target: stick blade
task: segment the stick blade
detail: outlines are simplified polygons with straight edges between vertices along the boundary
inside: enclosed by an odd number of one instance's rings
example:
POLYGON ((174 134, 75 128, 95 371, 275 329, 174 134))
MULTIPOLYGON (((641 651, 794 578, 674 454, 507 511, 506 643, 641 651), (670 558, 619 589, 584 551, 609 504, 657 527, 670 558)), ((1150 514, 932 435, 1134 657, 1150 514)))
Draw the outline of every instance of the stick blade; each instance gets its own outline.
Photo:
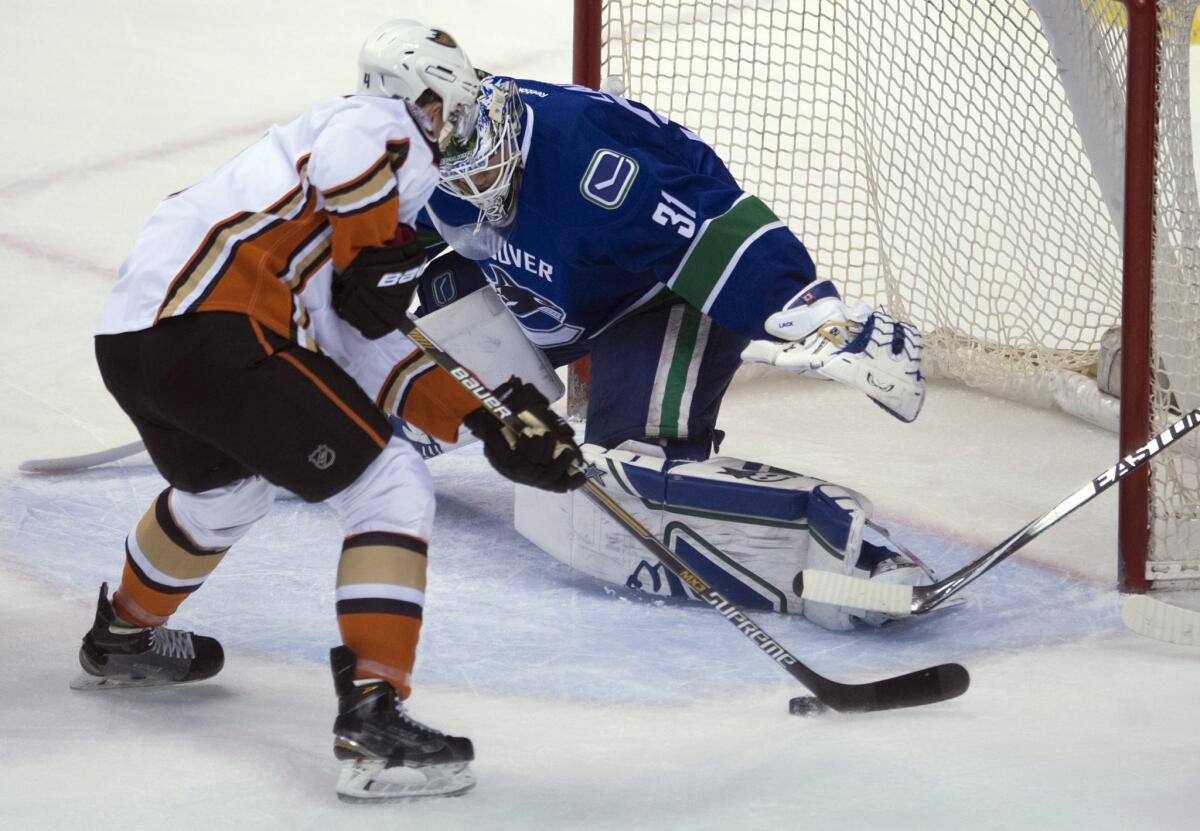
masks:
POLYGON ((910 615, 913 609, 913 587, 860 579, 825 571, 805 569, 796 575, 793 587, 796 594, 805 600, 853 608, 883 612, 897 616, 910 615))
POLYGON ((970 683, 969 672, 961 665, 952 662, 871 683, 853 685, 841 684, 831 689, 814 690, 822 702, 838 712, 846 713, 879 711, 927 705, 955 698, 966 692, 970 683))
POLYGON ((1122 603, 1122 618, 1127 627, 1141 635, 1169 643, 1190 646, 1200 646, 1200 612, 1169 604, 1145 594, 1126 595, 1122 603))
POLYGON ((131 443, 97 452, 68 457, 27 460, 19 464, 18 470, 30 473, 55 473, 81 470, 105 464, 131 456, 144 450, 144 445, 140 440, 131 443))

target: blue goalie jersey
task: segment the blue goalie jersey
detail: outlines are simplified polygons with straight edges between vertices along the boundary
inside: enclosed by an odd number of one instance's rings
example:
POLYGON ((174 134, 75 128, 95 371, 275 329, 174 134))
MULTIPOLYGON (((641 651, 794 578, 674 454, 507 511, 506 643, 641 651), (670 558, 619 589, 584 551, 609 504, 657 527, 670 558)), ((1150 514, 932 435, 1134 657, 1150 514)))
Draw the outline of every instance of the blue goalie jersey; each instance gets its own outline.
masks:
MULTIPOLYGON (((498 290, 534 344, 559 355, 587 352, 586 342, 624 318, 663 300, 680 298, 731 331, 747 338, 764 338, 763 321, 815 279, 814 265, 804 246, 762 201, 742 190, 713 150, 693 133, 632 101, 584 88, 518 80, 525 111, 521 138, 524 167, 514 219, 501 245, 481 254, 458 251, 478 261, 487 279, 498 290)), ((478 212, 468 203, 438 190, 422 215, 422 225, 437 227, 453 243, 453 229, 470 231, 478 212)))

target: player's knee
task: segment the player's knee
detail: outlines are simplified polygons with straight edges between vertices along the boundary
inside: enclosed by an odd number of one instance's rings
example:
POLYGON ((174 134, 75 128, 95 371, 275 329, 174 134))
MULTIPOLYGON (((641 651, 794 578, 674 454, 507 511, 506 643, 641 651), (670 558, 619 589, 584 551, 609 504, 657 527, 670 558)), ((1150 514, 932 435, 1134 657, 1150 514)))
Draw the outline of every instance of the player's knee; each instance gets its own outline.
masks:
POLYGON ((435 506, 433 482, 426 466, 415 450, 403 438, 393 437, 371 464, 348 486, 326 500, 338 517, 346 536, 368 532, 381 532, 401 533, 428 540, 432 526, 435 506))
POLYGON ((276 495, 276 487, 261 477, 254 476, 241 479, 230 484, 198 492, 190 492, 177 488, 173 489, 170 506, 173 517, 183 531, 198 545, 205 548, 228 548, 238 541, 250 528, 269 511, 276 495))

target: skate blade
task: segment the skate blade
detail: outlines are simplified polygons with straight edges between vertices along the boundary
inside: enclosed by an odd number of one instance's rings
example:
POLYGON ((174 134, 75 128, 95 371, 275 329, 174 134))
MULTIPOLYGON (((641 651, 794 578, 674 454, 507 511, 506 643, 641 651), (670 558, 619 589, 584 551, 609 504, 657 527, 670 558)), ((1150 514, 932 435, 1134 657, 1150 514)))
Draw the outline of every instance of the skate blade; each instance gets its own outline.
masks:
POLYGON ((175 681, 166 679, 125 679, 103 676, 95 676, 84 672, 75 677, 69 684, 70 689, 82 691, 109 690, 176 685, 184 682, 175 681))
POLYGON ((466 762, 414 767, 402 766, 386 768, 384 760, 360 760, 344 762, 337 785, 337 795, 341 801, 355 803, 391 802, 436 797, 452 797, 464 794, 477 783, 466 762))

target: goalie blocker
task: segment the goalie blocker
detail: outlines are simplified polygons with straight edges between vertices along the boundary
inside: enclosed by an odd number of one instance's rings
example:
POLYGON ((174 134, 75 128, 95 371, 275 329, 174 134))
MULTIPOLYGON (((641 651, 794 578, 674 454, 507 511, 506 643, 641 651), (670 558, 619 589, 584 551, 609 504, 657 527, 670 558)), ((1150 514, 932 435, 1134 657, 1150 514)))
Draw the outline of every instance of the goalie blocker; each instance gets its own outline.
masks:
MULTIPOLYGON (((583 444, 585 475, 669 547, 694 573, 742 608, 799 614, 830 630, 852 630, 858 621, 879 626, 890 616, 800 599, 792 589, 795 574, 804 569, 820 569, 889 583, 920 584, 932 579, 917 564, 877 541, 864 539, 872 506, 863 495, 821 480, 766 465, 722 456, 701 462, 674 462, 654 455, 655 448, 630 442, 614 450, 583 444)), ((660 563, 581 492, 556 495, 517 486, 515 501, 516 530, 555 558, 597 579, 655 596, 697 599, 693 590, 660 563)))

